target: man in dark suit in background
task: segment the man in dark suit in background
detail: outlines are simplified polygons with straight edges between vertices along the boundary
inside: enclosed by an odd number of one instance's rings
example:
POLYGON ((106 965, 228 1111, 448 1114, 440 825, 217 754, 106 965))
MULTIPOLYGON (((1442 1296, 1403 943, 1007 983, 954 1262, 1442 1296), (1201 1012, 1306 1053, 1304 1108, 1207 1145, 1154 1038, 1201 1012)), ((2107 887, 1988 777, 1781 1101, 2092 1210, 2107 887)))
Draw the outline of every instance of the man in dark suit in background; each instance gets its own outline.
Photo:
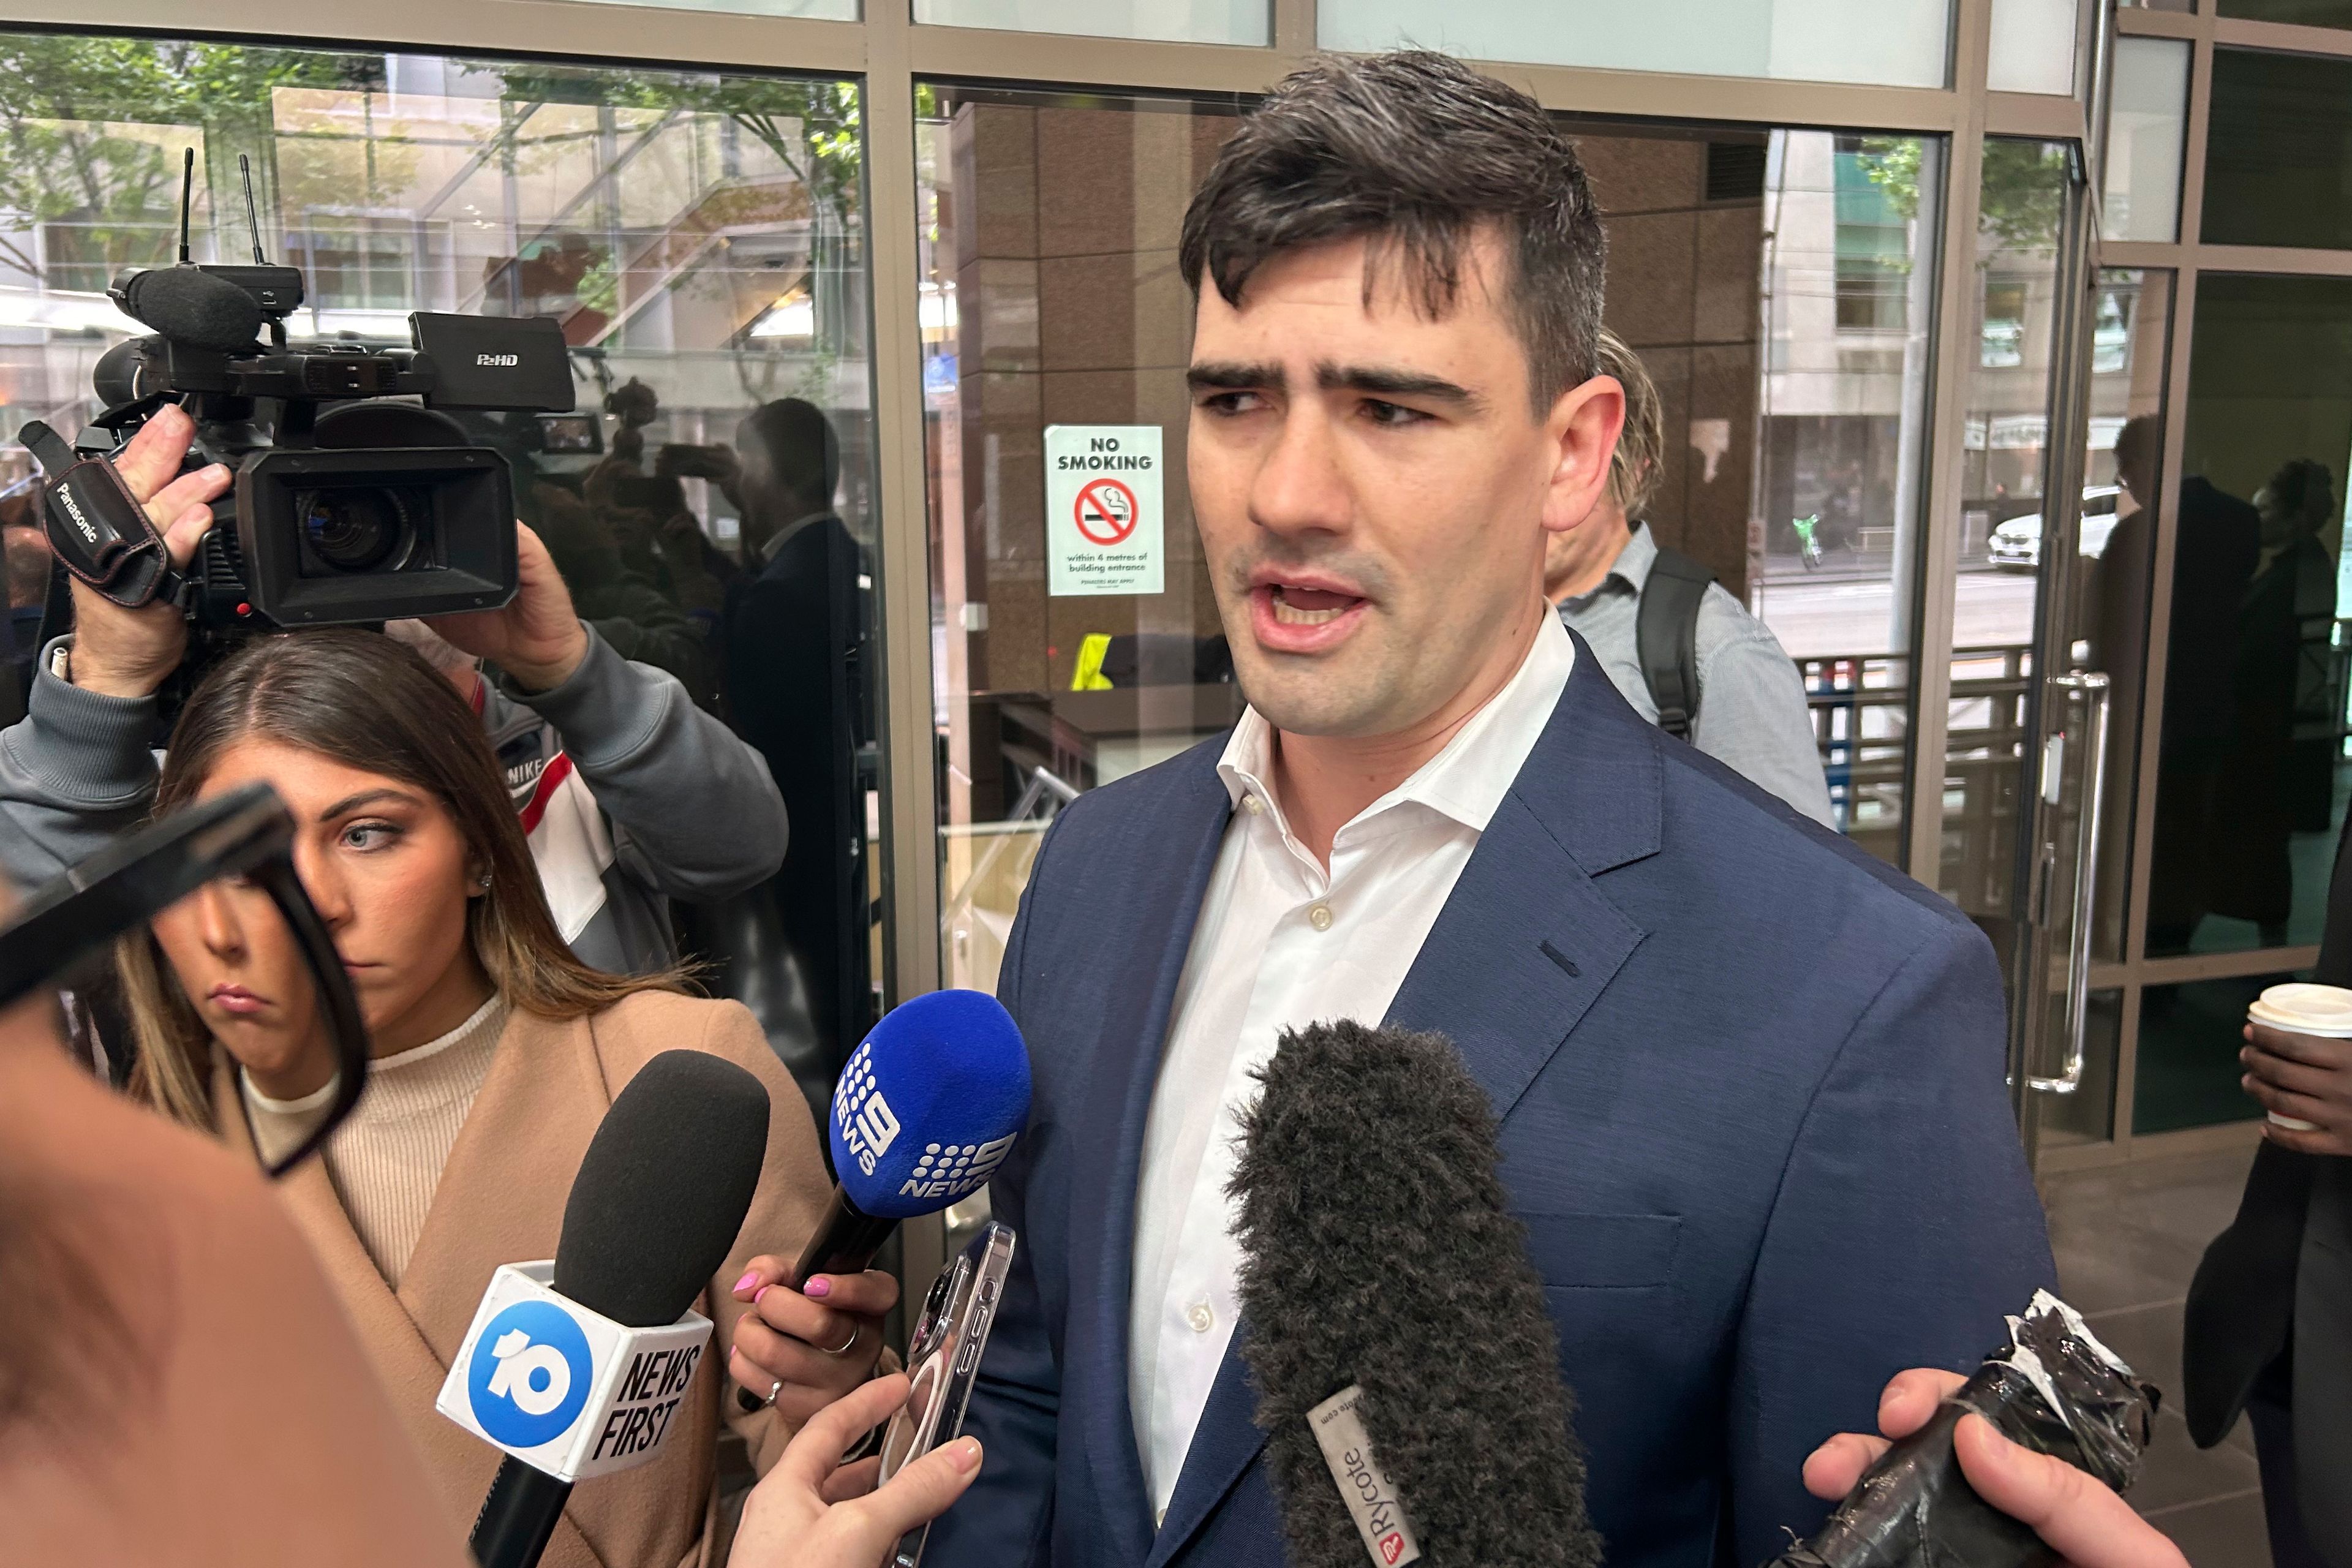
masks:
MULTIPOLYGON (((1415 53, 1312 64, 1285 82, 1227 144, 1187 216, 1181 264, 1199 300, 1191 363, 1190 494, 1248 710, 1230 736, 1079 797, 1040 850, 999 983, 1034 1056, 1033 1123, 992 1189, 1022 1242, 967 1424, 986 1447, 980 1482, 930 1538, 933 1564, 1273 1568, 1285 1555, 1238 1340, 1229 1199, 1234 1119, 1283 1028, 1341 1016, 1447 1034, 1500 1117, 1501 1173, 1551 1307, 1590 1462, 1589 1508, 1616 1568, 1762 1562, 1822 1517, 1800 1479, 1807 1452, 1839 1429, 1867 1429, 1887 1379, 1904 1366, 1973 1367, 2053 1267, 2003 1089, 2003 1004, 1990 948, 1951 906, 1635 716, 1541 596, 1545 538, 1588 517, 1607 479, 1623 396, 1595 367, 1603 240, 1577 156, 1536 102, 1442 56, 1415 53)), ((1463 1357, 1481 1354, 1479 1323, 1449 1326, 1463 1357)))
POLYGON ((805 400, 786 397, 762 405, 742 419, 735 439, 740 469, 730 489, 740 507, 747 575, 730 584, 722 623, 726 703, 741 734, 765 756, 790 817, 791 841, 773 887, 773 927, 767 907, 731 910, 731 923, 707 935, 731 949, 732 992, 760 1015, 821 1120, 845 1056, 871 1022, 861 750, 874 739, 865 660, 871 577, 862 550, 833 506, 839 471, 839 439, 825 414, 805 400), (779 1038, 801 1009, 773 991, 787 963, 805 1005, 808 1038, 779 1038), (778 936, 790 959, 763 951, 778 936))

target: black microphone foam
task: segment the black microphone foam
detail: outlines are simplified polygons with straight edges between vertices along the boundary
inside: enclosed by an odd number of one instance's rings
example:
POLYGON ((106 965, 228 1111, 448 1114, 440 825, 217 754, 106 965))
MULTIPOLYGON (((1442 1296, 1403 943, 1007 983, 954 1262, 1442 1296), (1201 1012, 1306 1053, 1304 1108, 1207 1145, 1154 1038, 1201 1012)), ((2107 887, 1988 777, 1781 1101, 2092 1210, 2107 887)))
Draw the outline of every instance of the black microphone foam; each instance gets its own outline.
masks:
POLYGON ((769 1097, 758 1079, 740 1067, 708 1053, 679 1049, 653 1056, 615 1098, 593 1139, 570 1191, 551 1282, 556 1292, 621 1324, 641 1328, 672 1323, 688 1310, 734 1247, 762 1170, 770 1118, 769 1097))
POLYGON ((1242 1119, 1243 1148, 1231 1188, 1238 1202, 1242 1338, 1294 1568, 1364 1568, 1367 1549, 1309 1422, 1309 1411, 1353 1384, 1375 1465, 1387 1473, 1428 1568, 1596 1568, 1602 1552, 1584 1513, 1584 1458, 1571 1429, 1571 1398, 1560 1374, 1557 1334, 1499 1177, 1496 1121, 1487 1099, 1444 1036, 1337 1022, 1286 1034, 1262 1077, 1263 1096, 1242 1119))
POLYGON ((120 300, 124 311, 176 343, 229 354, 255 346, 265 319, 259 305, 245 289, 193 266, 178 266, 135 272, 121 284, 120 300))

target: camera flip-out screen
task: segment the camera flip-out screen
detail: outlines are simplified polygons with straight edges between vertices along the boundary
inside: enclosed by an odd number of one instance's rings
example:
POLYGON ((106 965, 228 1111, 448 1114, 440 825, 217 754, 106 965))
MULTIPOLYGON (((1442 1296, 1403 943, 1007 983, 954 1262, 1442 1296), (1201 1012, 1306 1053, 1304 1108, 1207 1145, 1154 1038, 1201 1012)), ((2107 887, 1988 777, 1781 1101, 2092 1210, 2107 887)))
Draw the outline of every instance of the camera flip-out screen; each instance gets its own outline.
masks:
POLYGON ((511 478, 506 460, 491 447, 381 447, 368 450, 280 449, 255 454, 245 462, 236 489, 237 541, 253 608, 282 626, 346 624, 494 608, 509 602, 516 589, 518 563, 511 478))
POLYGON ((414 345, 430 359, 436 381, 425 399, 429 407, 568 412, 575 404, 567 342, 561 325, 553 317, 506 318, 415 311, 410 318, 414 345))

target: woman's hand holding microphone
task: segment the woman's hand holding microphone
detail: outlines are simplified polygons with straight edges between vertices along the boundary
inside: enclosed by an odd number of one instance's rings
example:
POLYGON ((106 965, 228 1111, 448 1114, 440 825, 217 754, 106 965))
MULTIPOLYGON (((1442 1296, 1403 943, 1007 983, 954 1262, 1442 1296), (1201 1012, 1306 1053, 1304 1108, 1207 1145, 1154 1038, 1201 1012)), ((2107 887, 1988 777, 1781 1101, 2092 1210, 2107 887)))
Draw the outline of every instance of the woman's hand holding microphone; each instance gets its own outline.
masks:
POLYGON ((762 1403, 772 1405, 790 1426, 801 1426, 870 1379, 879 1362, 884 1343, 883 1320, 899 1299, 896 1277, 872 1268, 855 1275, 814 1275, 797 1291, 785 1282, 791 1268, 782 1258, 756 1257, 734 1289, 735 1298, 751 1307, 737 1322, 728 1366, 736 1382, 762 1403))

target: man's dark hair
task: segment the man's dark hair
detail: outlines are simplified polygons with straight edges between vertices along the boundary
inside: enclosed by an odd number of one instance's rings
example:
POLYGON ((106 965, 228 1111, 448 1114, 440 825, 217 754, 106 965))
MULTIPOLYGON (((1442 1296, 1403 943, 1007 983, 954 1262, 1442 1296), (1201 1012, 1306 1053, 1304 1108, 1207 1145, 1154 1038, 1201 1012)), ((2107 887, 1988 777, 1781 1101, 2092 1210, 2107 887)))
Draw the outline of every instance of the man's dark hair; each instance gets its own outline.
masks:
POLYGON ((1367 236, 1397 265, 1432 318, 1452 308, 1461 285, 1465 248, 1481 230, 1493 229, 1514 263, 1502 299, 1525 346, 1537 410, 1595 374, 1601 314, 1605 241, 1581 164, 1570 144, 1535 100, 1441 53, 1403 50, 1366 58, 1317 58, 1284 79, 1226 143, 1186 213, 1180 259, 1185 281, 1197 294, 1205 273, 1228 302, 1238 305, 1250 275, 1271 257, 1302 247, 1367 236))

